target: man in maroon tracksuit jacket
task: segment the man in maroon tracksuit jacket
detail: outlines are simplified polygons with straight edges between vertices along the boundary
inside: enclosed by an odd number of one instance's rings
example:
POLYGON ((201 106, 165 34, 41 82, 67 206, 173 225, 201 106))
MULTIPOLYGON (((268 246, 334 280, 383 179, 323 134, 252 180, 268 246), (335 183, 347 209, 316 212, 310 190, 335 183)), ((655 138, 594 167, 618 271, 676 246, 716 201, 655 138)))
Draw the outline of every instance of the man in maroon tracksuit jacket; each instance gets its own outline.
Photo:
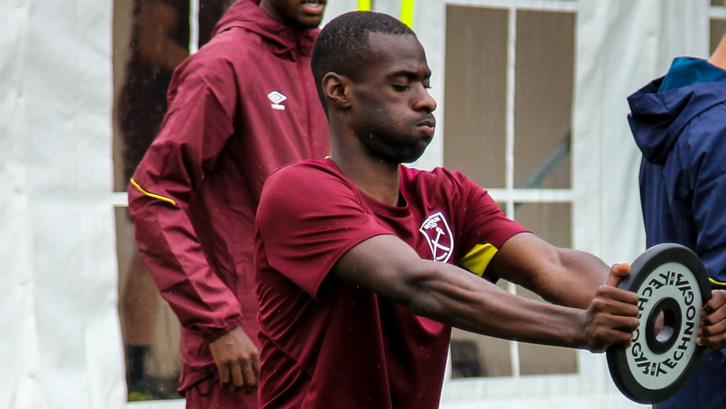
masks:
POLYGON ((211 42, 177 68, 169 89, 169 110, 158 136, 135 172, 128 189, 130 211, 134 220, 139 249, 163 296, 169 303, 182 324, 181 351, 183 366, 179 390, 187 398, 187 408, 216 407, 225 408, 256 407, 256 375, 259 369, 257 308, 254 287, 253 250, 255 213, 262 185, 272 170, 284 164, 304 158, 323 158, 329 151, 327 123, 310 70, 310 55, 324 9, 324 0, 318 3, 302 0, 262 0, 259 5, 249 0, 238 0, 221 19, 211 42))

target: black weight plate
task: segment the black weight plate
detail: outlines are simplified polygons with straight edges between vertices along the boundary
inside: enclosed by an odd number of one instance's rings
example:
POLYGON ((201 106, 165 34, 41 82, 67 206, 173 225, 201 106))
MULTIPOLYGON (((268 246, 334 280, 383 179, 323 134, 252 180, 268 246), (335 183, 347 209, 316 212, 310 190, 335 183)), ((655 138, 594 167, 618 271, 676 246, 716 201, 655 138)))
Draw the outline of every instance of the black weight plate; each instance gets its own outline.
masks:
POLYGON ((629 347, 617 344, 610 346, 606 351, 608 366, 612 377, 619 390, 632 400, 641 403, 659 403, 672 396, 685 384, 696 369, 705 348, 696 345, 697 334, 700 326, 700 313, 702 306, 711 298, 711 289, 704 265, 695 253, 682 245, 665 243, 654 246, 643 253, 631 264, 631 273, 619 283, 618 287, 635 292, 641 297, 639 307, 641 311, 640 324, 629 347), (665 316, 662 332, 655 334, 655 318, 661 311, 665 316))

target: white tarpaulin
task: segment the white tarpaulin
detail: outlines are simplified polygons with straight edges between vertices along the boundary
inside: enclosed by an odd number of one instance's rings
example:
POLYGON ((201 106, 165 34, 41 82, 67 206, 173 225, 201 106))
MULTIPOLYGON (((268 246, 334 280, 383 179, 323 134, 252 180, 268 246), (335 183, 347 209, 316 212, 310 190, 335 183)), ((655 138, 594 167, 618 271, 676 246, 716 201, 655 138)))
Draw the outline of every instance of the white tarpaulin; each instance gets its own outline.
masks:
POLYGON ((574 105, 574 179, 576 206, 574 217, 575 241, 579 248, 598 255, 609 263, 632 261, 644 249, 645 241, 637 182, 640 154, 634 143, 626 118, 629 109, 626 98, 654 78, 665 74, 673 57, 684 55, 706 57, 708 41, 708 4, 703 1, 660 0, 608 1, 579 1, 576 64, 576 87, 574 105))
MULTIPOLYGON (((126 407, 121 343, 117 314, 117 276, 112 189, 111 117, 112 101, 111 48, 112 2, 91 0, 52 1, 16 0, 0 2, 0 176, 4 183, 0 184, 0 283, 5 292, 0 301, 0 409, 110 409, 126 407)), ((565 2, 576 4, 577 22, 573 151, 574 245, 599 255, 609 263, 630 261, 645 248, 636 182, 639 157, 626 123, 626 97, 652 78, 664 73, 673 57, 685 54, 706 57, 708 10, 706 1, 658 0, 583 0, 565 2)), ((556 408, 567 407, 618 408, 630 405, 612 386, 602 355, 580 354, 580 375, 487 379, 445 384, 442 407, 459 408, 556 408)), ((445 0, 415 0, 413 25, 426 50, 434 75, 432 93, 439 103, 437 140, 421 163, 423 168, 441 164, 443 127, 445 0)), ((331 0, 327 18, 358 7, 355 0, 331 0)), ((398 1, 375 1, 373 9, 399 14, 398 1)), ((502 6, 508 1, 460 1, 455 4, 502 6)), ((133 407, 183 407, 181 401, 133 407)), ((522 0, 533 7, 551 2, 522 0)))
POLYGON ((0 189, 0 251, 3 271, 0 277, 6 294, 0 298, 0 340, 2 359, 0 369, 0 407, 17 409, 44 408, 111 408, 123 406, 124 394, 120 334, 116 311, 116 277, 113 215, 110 203, 111 183, 111 64, 111 3, 107 1, 74 0, 61 2, 19 0, 0 2, 0 91, 0 174, 5 182, 0 189))

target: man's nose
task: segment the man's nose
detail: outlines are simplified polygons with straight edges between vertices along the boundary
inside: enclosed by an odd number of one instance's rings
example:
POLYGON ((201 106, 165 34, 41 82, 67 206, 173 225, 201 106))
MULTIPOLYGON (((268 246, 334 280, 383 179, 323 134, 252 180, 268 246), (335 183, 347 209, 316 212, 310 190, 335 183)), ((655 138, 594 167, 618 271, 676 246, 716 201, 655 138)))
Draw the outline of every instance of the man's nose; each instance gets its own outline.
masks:
POLYGON ((436 109, 437 105, 436 101, 430 94, 428 89, 421 84, 420 90, 417 94, 417 98, 415 106, 415 110, 424 110, 428 112, 432 112, 436 109))

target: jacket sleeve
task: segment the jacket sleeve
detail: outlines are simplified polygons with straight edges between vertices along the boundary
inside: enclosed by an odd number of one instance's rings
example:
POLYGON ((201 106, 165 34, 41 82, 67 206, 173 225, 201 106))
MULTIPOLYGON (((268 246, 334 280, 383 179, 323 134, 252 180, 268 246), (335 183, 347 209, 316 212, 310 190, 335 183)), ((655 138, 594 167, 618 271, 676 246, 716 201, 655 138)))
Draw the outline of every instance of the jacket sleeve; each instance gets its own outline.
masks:
POLYGON ((702 259, 711 278, 726 286, 726 161, 723 156, 726 151, 726 126, 723 121, 726 116, 726 104, 720 104, 692 122, 686 130, 689 142, 689 165, 687 171, 689 183, 693 188, 693 196, 691 201, 696 232, 697 253, 702 259))
POLYGON ((241 308, 234 293, 211 268, 190 218, 190 205, 195 198, 195 192, 207 172, 211 171, 220 152, 233 132, 233 122, 237 101, 235 92, 222 92, 233 88, 236 84, 225 84, 224 73, 206 72, 198 67, 192 68, 183 63, 172 81, 170 96, 170 107, 159 134, 137 169, 128 187, 129 209, 133 218, 138 248, 163 297, 169 304, 185 328, 197 330, 209 343, 242 323, 241 308), (189 75, 184 77, 185 68, 189 75))

